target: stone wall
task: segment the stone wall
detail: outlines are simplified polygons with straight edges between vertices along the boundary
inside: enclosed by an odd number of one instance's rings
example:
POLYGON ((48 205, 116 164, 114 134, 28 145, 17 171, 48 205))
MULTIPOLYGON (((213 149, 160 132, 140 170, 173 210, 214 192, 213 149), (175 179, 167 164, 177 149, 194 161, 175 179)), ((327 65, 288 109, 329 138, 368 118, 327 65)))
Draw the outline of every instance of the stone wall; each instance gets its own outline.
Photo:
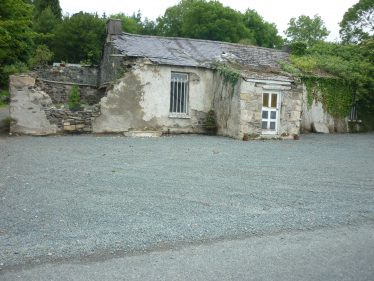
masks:
POLYGON ((65 108, 57 109, 51 98, 36 85, 35 77, 28 75, 14 75, 10 77, 10 93, 11 97, 10 110, 10 115, 13 120, 11 124, 10 133, 15 134, 46 135, 70 132, 81 133, 88 133, 92 132, 92 121, 100 115, 100 106, 96 105, 87 107, 79 111, 71 111, 65 108))
POLYGON ((117 79, 123 77, 124 70, 127 69, 128 65, 125 65, 125 62, 123 58, 118 52, 118 50, 113 47, 111 42, 107 42, 105 46, 103 56, 100 67, 99 82, 100 87, 105 86, 113 82, 117 79))
POLYGON ((61 65, 50 67, 43 68, 36 71, 38 78, 45 81, 64 82, 70 84, 74 84, 87 86, 91 86, 95 87, 98 86, 99 69, 96 67, 92 67, 76 65, 70 65, 61 65))
POLYGON ((268 135, 271 137, 291 138, 300 134, 300 121, 302 101, 302 86, 290 82, 292 81, 246 79, 242 84, 240 91, 240 129, 239 136, 247 135, 251 138, 267 137, 263 132, 261 127, 262 121, 262 95, 264 92, 273 93, 278 93, 281 103, 279 109, 278 129, 274 135, 268 135))
POLYGON ((11 134, 19 134, 42 135, 55 134, 57 131, 57 127, 55 124, 51 124, 48 120, 45 113, 45 109, 52 106, 52 100, 47 94, 39 90, 35 86, 35 78, 29 75, 12 75, 10 78, 10 116, 13 121, 11 122, 10 131, 11 134))
POLYGON ((63 133, 63 132, 86 133, 92 133, 92 123, 94 119, 100 115, 100 107, 97 105, 90 109, 79 111, 71 111, 67 109, 48 108, 44 110, 47 118, 50 123, 57 126, 57 132, 63 133))
MULTIPOLYGON (((38 77, 36 81, 36 85, 37 85, 39 89, 43 91, 49 95, 54 103, 60 104, 64 104, 68 102, 69 95, 74 84, 70 83, 43 80, 38 77)), ((80 85, 82 86, 78 86, 80 90, 81 103, 85 104, 92 105, 99 103, 101 98, 105 95, 105 88, 99 88, 91 86, 84 86, 80 85)))
POLYGON ((239 125, 240 123, 240 110, 239 95, 241 84, 241 80, 234 86, 229 82, 224 82, 220 74, 216 73, 214 76, 214 93, 213 108, 216 114, 217 128, 217 134, 224 136, 227 136, 235 138, 241 138, 239 125))
POLYGON ((307 92, 304 86, 303 93, 303 111, 301 124, 303 132, 310 132, 315 131, 329 133, 335 133, 333 132, 344 133, 349 132, 348 118, 335 118, 328 114, 324 108, 321 102, 314 100, 311 106, 308 105, 307 98, 307 92))

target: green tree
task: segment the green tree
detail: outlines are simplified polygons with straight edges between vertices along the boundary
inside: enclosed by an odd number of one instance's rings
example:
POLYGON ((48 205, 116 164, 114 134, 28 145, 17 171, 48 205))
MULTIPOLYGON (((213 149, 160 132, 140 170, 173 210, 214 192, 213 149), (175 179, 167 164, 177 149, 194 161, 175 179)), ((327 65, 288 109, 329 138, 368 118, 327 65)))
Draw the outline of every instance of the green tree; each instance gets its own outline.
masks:
POLYGON ((275 25, 267 22, 254 10, 249 9, 243 14, 228 7, 223 6, 220 2, 216 1, 194 0, 182 0, 180 3, 167 9, 164 15, 158 18, 154 31, 157 35, 176 37, 186 37, 213 40, 255 45, 273 48, 283 46, 283 39, 279 36, 275 25))
POLYGON ((129 16, 123 13, 119 13, 117 14, 112 15, 109 17, 113 19, 117 19, 121 20, 122 24, 122 28, 124 32, 126 32, 134 34, 141 34, 143 28, 141 19, 141 15, 140 13, 136 14, 135 13, 131 16, 129 16))
POLYGON ((78 63, 82 61, 89 61, 94 64, 98 64, 100 60, 102 48, 105 40, 105 21, 96 14, 92 14, 80 12, 69 17, 64 18, 62 23, 56 27, 55 34, 52 44, 52 50, 55 54, 55 59, 66 61, 73 63, 78 63))
POLYGON ((33 49, 34 43, 33 39, 35 35, 31 28, 32 24, 32 5, 26 3, 22 0, 2 0, 0 12, 0 88, 7 87, 8 75, 18 71, 23 71, 26 69, 25 64, 29 58, 33 49))
POLYGON ((283 41, 282 37, 278 35, 278 31, 275 24, 266 22, 255 10, 248 9, 243 16, 244 25, 252 32, 255 42, 253 42, 255 45, 264 47, 273 48, 279 48, 283 45, 283 41))
POLYGON ((242 39, 247 38, 253 39, 253 36, 250 30, 246 28, 242 20, 241 13, 223 5, 217 1, 212 1, 208 2, 203 0, 182 0, 178 5, 168 8, 163 17, 159 18, 158 21, 157 29, 160 35, 171 36, 176 36, 194 38, 213 40, 232 42, 238 42, 242 39))
POLYGON ((31 68, 40 67, 45 66, 52 60, 53 54, 46 45, 38 45, 34 52, 32 56, 29 60, 28 63, 31 68))
POLYGON ((52 11, 50 7, 48 7, 42 11, 41 12, 38 16, 34 18, 33 25, 33 29, 37 32, 43 34, 51 34, 55 31, 54 30, 59 23, 60 22, 52 11))
POLYGON ((43 11, 49 7, 53 14, 55 15, 56 19, 61 20, 62 18, 62 10, 60 6, 59 0, 33 0, 33 3, 35 7, 34 12, 34 16, 37 18, 43 11))
POLYGON ((345 13, 341 22, 340 23, 340 35, 344 43, 358 43, 371 37, 373 37, 374 31, 374 0, 361 0, 354 5, 345 13))
POLYGON ((288 38, 290 42, 302 42, 310 46, 317 42, 325 39, 330 33, 325 26, 323 21, 320 16, 316 15, 312 19, 308 16, 302 15, 297 18, 291 18, 288 24, 288 27, 285 33, 288 38))

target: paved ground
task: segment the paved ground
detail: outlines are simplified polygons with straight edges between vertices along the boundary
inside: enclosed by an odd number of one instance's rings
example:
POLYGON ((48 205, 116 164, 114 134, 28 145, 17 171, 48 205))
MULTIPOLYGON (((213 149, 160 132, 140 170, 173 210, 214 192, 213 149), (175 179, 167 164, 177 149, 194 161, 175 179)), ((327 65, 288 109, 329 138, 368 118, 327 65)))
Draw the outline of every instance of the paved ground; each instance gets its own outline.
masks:
MULTIPOLYGON (((155 255, 162 260, 163 254, 176 258, 191 251, 208 251, 207 255, 215 256, 220 248, 239 250, 219 259, 235 266, 235 256, 240 257, 241 241, 244 246, 270 244, 262 260, 271 262, 272 250, 284 234, 287 239, 283 251, 279 255, 291 261, 285 272, 293 268, 302 272, 302 267, 295 268, 303 248, 308 245, 318 253, 328 245, 336 250, 329 252, 330 256, 343 255, 341 270, 349 268, 354 272, 355 259, 362 268, 360 276, 343 275, 349 279, 339 279, 333 274, 329 280, 367 280, 372 276, 373 238, 370 234, 374 224, 374 134, 356 135, 304 135, 301 141, 265 141, 243 142, 220 137, 186 136, 166 137, 155 139, 132 139, 114 136, 18 137, 0 137, 0 279, 36 273, 40 281, 43 270, 48 275, 48 270, 68 270, 71 262, 83 262, 81 273, 95 261, 104 266, 116 265, 114 257, 136 264, 136 258, 145 261, 155 255), (300 235, 306 242, 293 252, 294 247, 298 247, 292 235, 300 235), (330 243, 340 236, 341 243, 330 243), (366 248, 367 255, 361 252, 366 248)), ((329 262, 327 270, 334 273, 339 267, 335 262, 329 262)), ((255 246, 252 258, 259 256, 262 247, 255 246)), ((243 270, 246 263, 241 263, 239 268, 243 270)), ((308 268, 317 268, 318 262, 308 268)), ((223 269, 218 262, 215 267, 223 269)))

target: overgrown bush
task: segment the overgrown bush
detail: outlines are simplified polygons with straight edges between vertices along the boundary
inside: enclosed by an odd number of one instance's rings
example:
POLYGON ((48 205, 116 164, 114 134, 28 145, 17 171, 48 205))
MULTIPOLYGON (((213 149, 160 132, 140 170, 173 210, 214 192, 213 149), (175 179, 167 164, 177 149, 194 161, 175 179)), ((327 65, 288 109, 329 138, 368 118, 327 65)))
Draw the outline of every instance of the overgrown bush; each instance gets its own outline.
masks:
POLYGON ((68 105, 70 110, 75 111, 79 110, 81 106, 80 103, 80 91, 78 86, 76 85, 74 85, 71 90, 68 101, 68 105))

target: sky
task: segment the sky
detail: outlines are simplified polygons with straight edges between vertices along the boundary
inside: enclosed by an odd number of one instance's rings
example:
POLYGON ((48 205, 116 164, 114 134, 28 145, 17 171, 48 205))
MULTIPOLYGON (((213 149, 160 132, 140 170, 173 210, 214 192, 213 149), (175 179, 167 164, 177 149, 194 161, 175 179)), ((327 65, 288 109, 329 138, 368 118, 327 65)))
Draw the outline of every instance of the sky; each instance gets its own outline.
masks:
MULTIPOLYGON (((256 10, 266 21, 277 24, 276 25, 280 35, 284 36, 283 31, 287 29, 287 24, 292 17, 297 17, 301 15, 306 15, 312 17, 317 13, 323 20, 328 30, 331 32, 328 38, 329 41, 335 41, 339 39, 339 24, 344 14, 348 9, 360 0, 219 0, 223 5, 228 6, 236 10, 243 12, 248 8, 256 10)), ((60 0, 60 5, 64 14, 73 14, 80 11, 88 12, 92 13, 96 12, 101 16, 104 12, 107 16, 117 13, 124 13, 130 15, 134 12, 141 11, 142 16, 154 20, 159 16, 162 16, 167 8, 177 4, 180 0, 138 0, 134 1, 114 0, 97 1, 87 0, 60 0)))

